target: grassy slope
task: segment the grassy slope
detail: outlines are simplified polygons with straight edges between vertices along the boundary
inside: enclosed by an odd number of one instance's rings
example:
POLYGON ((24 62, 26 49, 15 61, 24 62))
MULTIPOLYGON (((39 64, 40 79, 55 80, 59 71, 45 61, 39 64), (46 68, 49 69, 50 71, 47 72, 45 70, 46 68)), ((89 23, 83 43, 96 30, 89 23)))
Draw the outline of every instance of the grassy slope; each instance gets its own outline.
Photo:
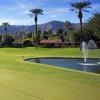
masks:
MULTIPOLYGON (((99 91, 100 93, 100 75, 98 74, 89 73, 77 71, 55 67, 54 67, 47 65, 32 63, 22 61, 22 56, 24 56, 24 59, 30 57, 54 56, 67 57, 73 57, 71 56, 78 57, 82 57, 82 53, 78 50, 80 49, 70 49, 64 48, 58 49, 49 49, 41 48, 37 50, 34 48, 0 48, 0 94, 0 99, 5 100, 94 100, 98 99, 99 100, 100 98, 99 91)), ((89 57, 99 57, 100 51, 98 50, 94 50, 96 51, 91 50, 90 54, 91 56, 89 57)))

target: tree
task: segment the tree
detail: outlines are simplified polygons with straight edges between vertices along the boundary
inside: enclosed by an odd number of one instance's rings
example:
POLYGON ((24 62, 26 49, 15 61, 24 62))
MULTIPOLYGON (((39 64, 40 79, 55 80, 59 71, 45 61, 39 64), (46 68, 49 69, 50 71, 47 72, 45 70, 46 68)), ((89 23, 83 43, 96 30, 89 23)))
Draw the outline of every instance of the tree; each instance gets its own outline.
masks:
POLYGON ((90 8, 91 2, 90 1, 86 1, 82 2, 81 1, 79 2, 69 4, 71 5, 72 9, 69 10, 78 12, 78 17, 80 21, 81 31, 81 43, 83 41, 83 37, 82 28, 82 18, 83 16, 82 11, 88 12, 90 11, 84 9, 91 8, 91 6, 90 8))
POLYGON ((49 40, 48 39, 48 33, 49 32, 45 31, 43 33, 43 39, 49 40))
POLYGON ((100 41, 100 12, 95 12, 91 18, 89 18, 87 25, 84 27, 88 30, 89 30, 93 31, 91 33, 93 38, 92 39, 96 38, 95 39, 95 41, 100 41))
POLYGON ((32 38, 32 34, 35 34, 31 32, 30 32, 26 34, 26 38, 32 38))
POLYGON ((18 32, 18 39, 19 41, 22 45, 23 48, 23 41, 25 34, 26 33, 22 30, 18 32))
POLYGON ((29 38, 23 40, 23 44, 24 48, 26 46, 32 46, 32 42, 31 39, 27 39, 29 38))
POLYGON ((48 30, 43 31, 43 35, 42 33, 43 39, 51 39, 52 37, 52 29, 50 28, 46 29, 48 30))
MULTIPOLYGON (((7 46, 11 46, 12 44, 13 41, 14 43, 14 39, 12 34, 7 34, 7 42, 7 46)), ((1 41, 3 46, 5 46, 6 44, 6 34, 2 34, 2 40, 1 41)))
POLYGON ((7 22, 2 23, 3 27, 4 26, 6 37, 6 48, 7 46, 7 26, 9 26, 11 25, 7 22))
POLYGON ((71 27, 71 25, 70 21, 66 21, 64 24, 65 27, 67 31, 67 40, 69 43, 69 32, 68 32, 71 27))
POLYGON ((52 34, 52 29, 50 27, 48 30, 47 28, 48 38, 49 36, 49 39, 52 34))
POLYGON ((64 33, 63 32, 62 28, 58 28, 56 31, 56 34, 59 39, 59 37, 60 35, 64 33))
POLYGON ((56 31, 57 38, 61 39, 62 41, 63 43, 65 39, 64 33, 62 29, 63 28, 58 28, 56 31))
POLYGON ((37 26, 38 16, 39 14, 43 15, 43 10, 41 9, 31 9, 33 10, 28 10, 32 13, 30 14, 32 18, 34 14, 35 15, 34 19, 36 27, 36 50, 38 46, 37 41, 37 26))

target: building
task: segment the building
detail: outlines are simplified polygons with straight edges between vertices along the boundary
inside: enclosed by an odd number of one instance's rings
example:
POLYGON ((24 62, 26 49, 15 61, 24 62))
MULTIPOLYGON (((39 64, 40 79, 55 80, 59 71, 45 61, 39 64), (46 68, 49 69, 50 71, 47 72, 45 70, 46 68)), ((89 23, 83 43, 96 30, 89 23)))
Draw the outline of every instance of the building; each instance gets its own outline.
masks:
POLYGON ((53 40, 41 40, 40 42, 40 46, 43 47, 51 47, 49 48, 54 47, 60 47, 60 43, 63 41, 60 39, 57 39, 53 40))

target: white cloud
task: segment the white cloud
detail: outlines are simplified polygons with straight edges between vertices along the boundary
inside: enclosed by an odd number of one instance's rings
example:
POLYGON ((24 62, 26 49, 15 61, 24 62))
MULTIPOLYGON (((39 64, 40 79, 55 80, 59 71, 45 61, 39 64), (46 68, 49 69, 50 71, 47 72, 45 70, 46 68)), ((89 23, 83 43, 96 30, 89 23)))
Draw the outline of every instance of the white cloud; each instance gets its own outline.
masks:
POLYGON ((31 1, 33 0, 28 0, 27 2, 27 0, 24 2, 20 2, 22 1, 15 2, 15 7, 14 7, 19 14, 29 14, 30 13, 29 10, 32 9, 37 8, 43 5, 45 3, 41 1, 43 0, 37 0, 31 1))
POLYGON ((66 13, 67 12, 67 8, 57 8, 59 9, 55 9, 54 12, 55 13, 66 13))
POLYGON ((14 10, 14 8, 12 7, 4 7, 1 9, 10 10, 14 10))
POLYGON ((52 8, 47 10, 43 13, 48 14, 62 14, 70 11, 68 10, 70 9, 64 8, 58 8, 52 9, 52 8))
POLYGON ((32 3, 30 2, 25 3, 27 2, 16 2, 15 5, 16 3, 15 9, 16 7, 16 11, 20 14, 27 14, 29 10, 32 6, 32 3))
POLYGON ((66 8, 57 8, 55 9, 49 9, 44 12, 44 15, 46 15, 52 18, 57 18, 57 17, 68 13, 69 12, 70 12, 68 7, 68 9, 66 8))
POLYGON ((48 17, 54 18, 57 18, 57 15, 53 14, 48 17))
POLYGON ((32 21, 32 19, 0 19, 0 24, 2 24, 4 22, 9 22, 10 25, 29 25, 34 24, 32 21))
POLYGON ((14 11, 20 14, 29 14, 29 10, 33 8, 37 8, 41 3, 37 3, 36 1, 38 0, 33 1, 31 0, 26 1, 28 0, 20 0, 22 1, 17 0, 13 0, 9 2, 12 4, 5 6, 3 4, 3 7, 0 7, 0 9, 4 10, 8 11, 6 10, 11 11, 9 10, 14 11))

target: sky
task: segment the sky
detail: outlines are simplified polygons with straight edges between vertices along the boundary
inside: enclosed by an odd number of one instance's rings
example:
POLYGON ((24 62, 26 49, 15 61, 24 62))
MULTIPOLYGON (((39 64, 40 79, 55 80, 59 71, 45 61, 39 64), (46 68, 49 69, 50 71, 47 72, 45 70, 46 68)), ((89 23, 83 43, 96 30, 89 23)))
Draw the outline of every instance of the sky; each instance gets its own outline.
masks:
MULTIPOLYGON (((87 0, 0 0, 0 25, 4 22, 9 22, 10 25, 32 25, 36 24, 34 22, 34 17, 35 16, 31 17, 28 15, 32 12, 28 11, 32 9, 38 8, 43 10, 43 15, 39 15, 38 18, 38 24, 42 24, 47 22, 55 20, 60 21, 64 21, 62 22, 69 21, 72 23, 79 23, 79 18, 78 20, 77 13, 75 12, 71 12, 70 10, 71 8, 70 3, 75 3, 77 1, 77 2, 81 1, 85 1, 87 0)), ((83 13, 83 22, 86 22, 91 16, 92 18, 92 16, 95 11, 100 12, 100 0, 89 0, 92 4, 91 3, 91 7, 90 9, 86 9, 90 11, 90 13, 84 12, 83 13)))

